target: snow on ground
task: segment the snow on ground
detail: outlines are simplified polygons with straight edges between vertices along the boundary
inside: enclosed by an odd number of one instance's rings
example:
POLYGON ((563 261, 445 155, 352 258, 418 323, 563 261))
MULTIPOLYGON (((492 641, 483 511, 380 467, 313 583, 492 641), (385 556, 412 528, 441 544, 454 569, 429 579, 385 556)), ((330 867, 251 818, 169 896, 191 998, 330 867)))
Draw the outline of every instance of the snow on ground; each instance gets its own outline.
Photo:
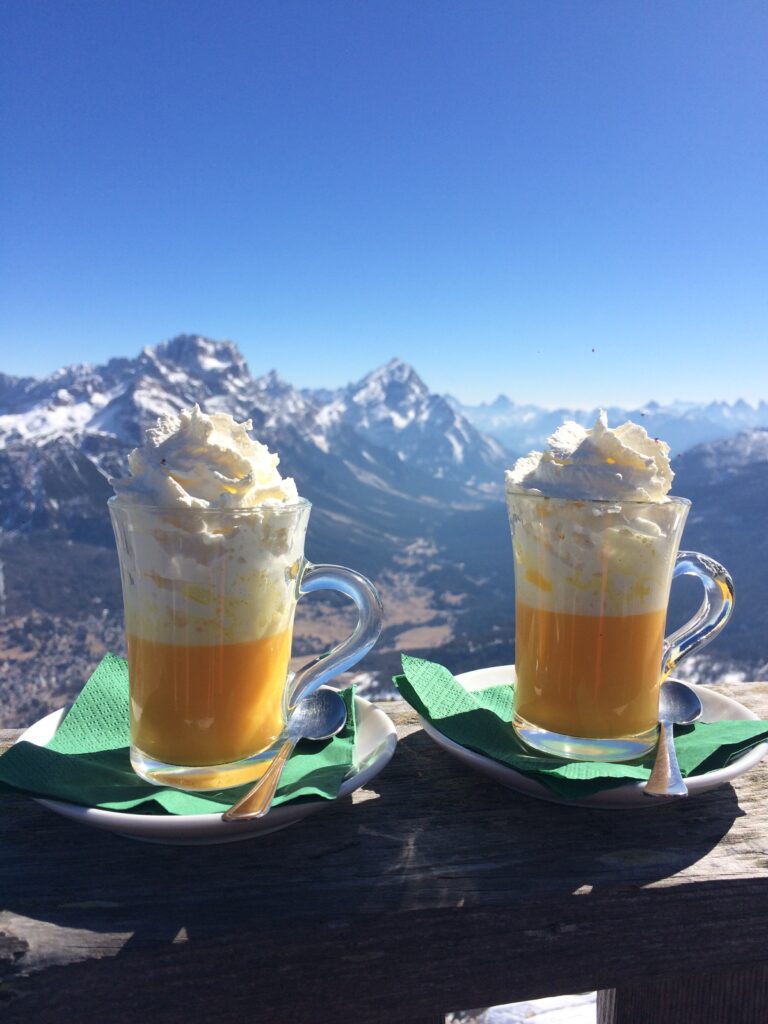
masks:
POLYGON ((596 992, 578 995, 549 997, 541 999, 493 1007, 482 1011, 466 1012, 447 1015, 446 1024, 596 1024, 596 992))

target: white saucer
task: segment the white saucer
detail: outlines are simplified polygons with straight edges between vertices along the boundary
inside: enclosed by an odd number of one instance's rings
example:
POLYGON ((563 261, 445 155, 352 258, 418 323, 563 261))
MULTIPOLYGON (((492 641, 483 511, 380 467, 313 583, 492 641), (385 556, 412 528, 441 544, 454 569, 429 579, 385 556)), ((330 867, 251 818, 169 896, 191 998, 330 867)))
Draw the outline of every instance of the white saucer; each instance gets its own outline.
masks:
MULTIPOLYGON (((148 842, 193 845, 202 845, 236 841, 265 835, 291 825, 331 804, 331 801, 321 799, 280 805, 272 809, 265 817, 248 821, 224 822, 219 814, 183 815, 156 815, 120 812, 97 808, 89 808, 64 801, 36 798, 37 802, 71 820, 127 837, 148 842)), ((384 768, 393 755, 397 740, 395 726, 385 713, 361 697, 355 696, 357 726, 353 760, 354 770, 342 783, 337 799, 345 797, 366 784, 384 768)), ((42 746, 51 740, 63 717, 65 709, 61 709, 46 716, 28 728, 18 739, 42 746)))
MULTIPOLYGON (((668 803, 666 798, 650 800, 643 793, 645 782, 631 782, 579 800, 562 799, 539 782, 493 759, 469 750, 439 732, 432 724, 420 718, 424 730, 432 739, 449 753, 474 769, 487 775, 503 785, 533 797, 564 805, 606 808, 647 809, 668 803)), ((712 789, 741 775, 756 765, 768 752, 768 741, 759 744, 725 767, 685 779, 690 795, 695 795, 712 789)), ((703 687, 688 684, 697 693, 703 704, 702 722, 725 720, 755 720, 759 717, 739 702, 703 687)), ((480 690, 511 682, 514 678, 514 666, 499 666, 460 674, 456 678, 467 690, 480 690)))

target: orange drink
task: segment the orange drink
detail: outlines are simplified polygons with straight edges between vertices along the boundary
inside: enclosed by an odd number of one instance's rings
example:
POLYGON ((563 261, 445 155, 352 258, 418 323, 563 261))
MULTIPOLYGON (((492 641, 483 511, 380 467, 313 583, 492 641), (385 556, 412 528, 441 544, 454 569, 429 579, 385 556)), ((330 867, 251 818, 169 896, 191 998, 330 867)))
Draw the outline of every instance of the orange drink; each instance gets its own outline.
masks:
POLYGON ((159 642, 128 634, 127 641, 131 696, 132 735, 137 746, 153 759, 175 765, 208 766, 238 761, 271 747, 282 733, 285 724, 284 695, 291 643, 290 630, 246 642, 203 645, 187 645, 159 642))
POLYGON ((520 718, 557 733, 566 733, 576 737, 619 737, 641 734, 655 727, 658 715, 658 696, 666 610, 619 616, 586 615, 531 608, 520 601, 516 603, 516 712, 520 718))

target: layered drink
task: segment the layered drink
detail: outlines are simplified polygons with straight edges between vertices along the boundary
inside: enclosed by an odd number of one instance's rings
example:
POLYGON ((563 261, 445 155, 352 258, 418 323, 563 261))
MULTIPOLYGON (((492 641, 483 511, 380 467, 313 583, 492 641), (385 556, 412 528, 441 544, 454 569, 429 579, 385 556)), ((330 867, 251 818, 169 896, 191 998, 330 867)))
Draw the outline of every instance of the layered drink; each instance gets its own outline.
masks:
POLYGON ((129 455, 129 476, 111 481, 117 493, 110 506, 121 562, 129 668, 132 758, 135 769, 152 782, 186 778, 191 787, 213 785, 216 777, 204 775, 212 767, 243 763, 272 748, 285 728, 286 683, 309 503, 299 498, 294 481, 280 477, 277 456, 249 435, 250 422, 239 423, 224 413, 205 414, 197 406, 162 418, 146 435, 146 442, 129 455))
POLYGON ((655 745, 667 605, 678 546, 689 503, 668 495, 672 479, 668 446, 631 422, 611 430, 603 411, 590 429, 568 421, 549 439, 549 450, 522 457, 506 475, 506 496, 513 536, 516 602, 516 685, 515 730, 529 746, 566 757, 619 760, 640 755, 655 745))

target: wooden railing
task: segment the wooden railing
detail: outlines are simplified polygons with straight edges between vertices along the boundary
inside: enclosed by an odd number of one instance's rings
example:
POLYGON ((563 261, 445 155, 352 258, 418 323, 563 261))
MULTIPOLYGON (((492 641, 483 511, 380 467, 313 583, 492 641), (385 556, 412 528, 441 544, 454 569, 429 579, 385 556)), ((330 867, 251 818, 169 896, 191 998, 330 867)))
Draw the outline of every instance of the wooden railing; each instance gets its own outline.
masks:
MULTIPOLYGON (((429 740, 406 705, 382 704, 398 725, 400 744, 391 763, 367 789, 280 833, 227 846, 179 847, 146 845, 68 823, 28 799, 4 798, 0 817, 0 1015, 5 1022, 144 1022, 306 1024, 435 1024, 452 1010, 597 988, 600 1024, 762 1023, 768 1016, 768 765, 762 764, 729 786, 681 802, 640 812, 581 810, 527 799, 465 769, 429 740)), ((720 687, 768 718, 768 684, 720 687)))

